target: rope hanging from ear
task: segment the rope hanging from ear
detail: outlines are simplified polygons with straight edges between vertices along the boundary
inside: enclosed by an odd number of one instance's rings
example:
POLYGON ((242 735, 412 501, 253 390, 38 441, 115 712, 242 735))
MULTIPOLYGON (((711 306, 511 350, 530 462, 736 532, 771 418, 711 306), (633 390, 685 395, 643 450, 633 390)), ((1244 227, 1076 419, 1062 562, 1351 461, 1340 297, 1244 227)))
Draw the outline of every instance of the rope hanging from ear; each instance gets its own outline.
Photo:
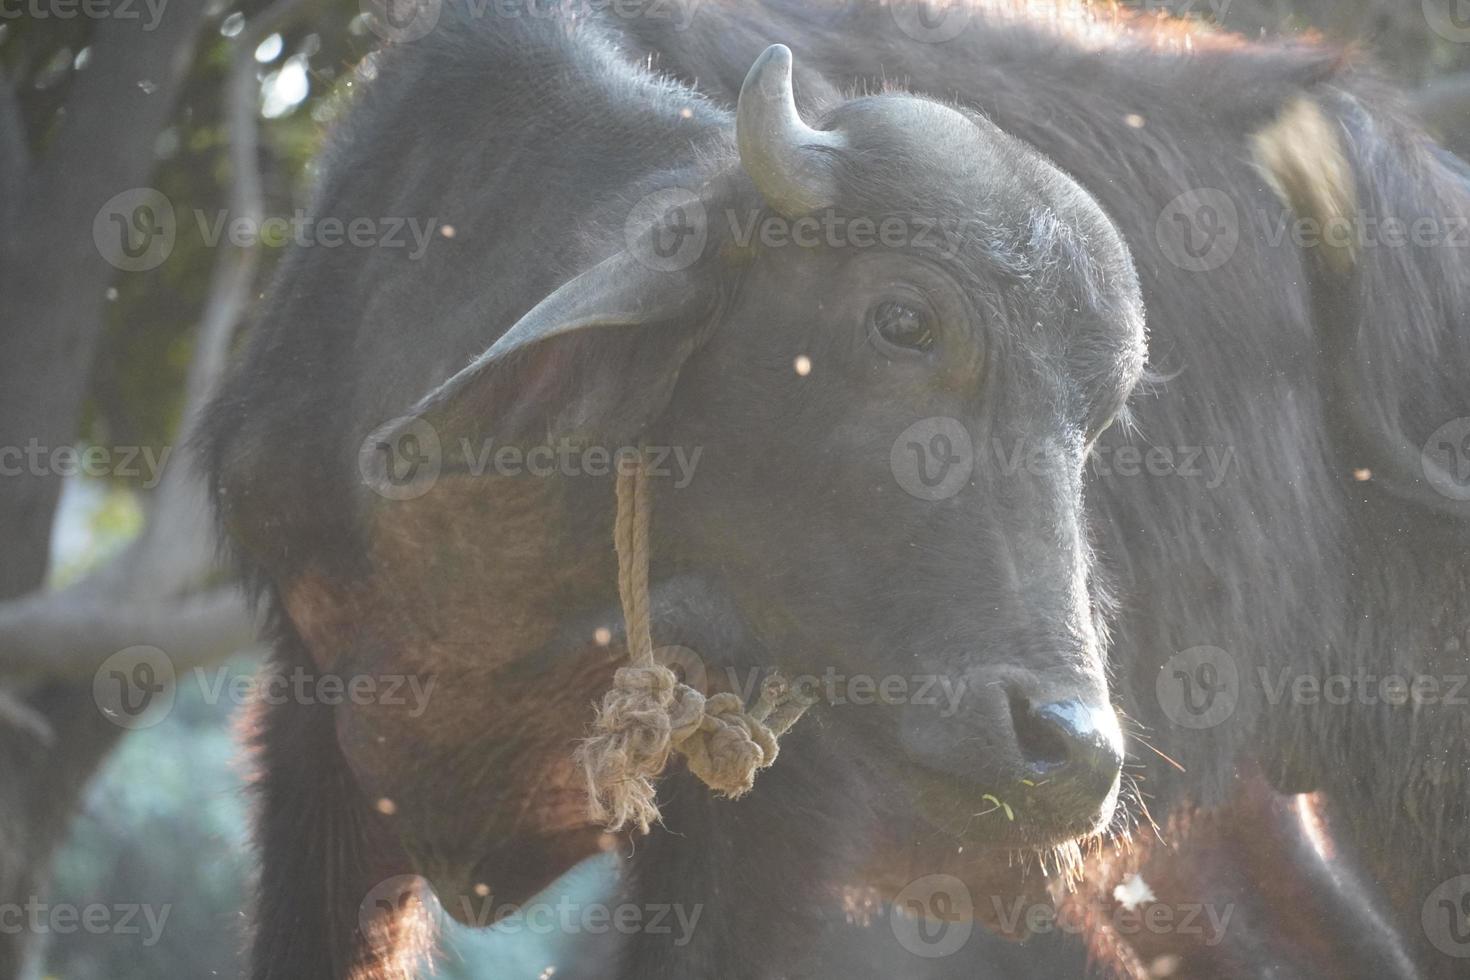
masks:
POLYGON ((776 761, 779 739, 798 719, 812 701, 795 693, 778 673, 766 678, 756 704, 747 711, 737 693, 720 693, 709 697, 679 681, 675 672, 655 660, 651 634, 648 587, 650 506, 645 450, 640 445, 635 460, 619 459, 617 478, 617 514, 613 533, 618 561, 618 587, 631 665, 618 669, 593 721, 593 733, 575 753, 587 779, 591 818, 614 832, 632 824, 645 834, 660 817, 653 780, 666 768, 671 751, 684 755, 688 769, 714 791, 734 799, 751 790, 756 772, 776 761))

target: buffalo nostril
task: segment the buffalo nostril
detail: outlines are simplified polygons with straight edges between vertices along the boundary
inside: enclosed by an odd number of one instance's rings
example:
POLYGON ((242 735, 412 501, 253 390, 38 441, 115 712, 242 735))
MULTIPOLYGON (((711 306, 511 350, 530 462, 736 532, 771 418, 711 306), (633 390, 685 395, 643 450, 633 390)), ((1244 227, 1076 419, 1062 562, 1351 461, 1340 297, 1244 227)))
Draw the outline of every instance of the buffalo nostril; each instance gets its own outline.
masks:
POLYGON ((1115 718, 1110 709, 1096 709, 1074 698, 1032 707, 1027 701, 1012 705, 1012 715, 1019 746, 1027 766, 1039 775, 1052 779, 1064 778, 1083 782, 1110 785, 1119 773, 1122 763, 1120 739, 1115 718))
POLYGON ((1045 774, 1065 765, 1071 756, 1068 741, 1058 727, 1035 711, 1027 700, 1013 696, 1011 700, 1011 716, 1018 747, 1025 766, 1034 772, 1045 774))

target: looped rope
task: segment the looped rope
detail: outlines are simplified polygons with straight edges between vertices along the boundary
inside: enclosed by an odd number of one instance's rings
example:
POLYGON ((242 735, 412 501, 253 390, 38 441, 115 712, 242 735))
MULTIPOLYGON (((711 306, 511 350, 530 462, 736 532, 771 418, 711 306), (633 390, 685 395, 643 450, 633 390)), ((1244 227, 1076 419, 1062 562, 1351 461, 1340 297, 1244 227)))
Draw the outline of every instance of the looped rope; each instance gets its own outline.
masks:
POLYGON ((779 674, 766 678, 756 704, 747 712, 738 694, 722 693, 709 697, 679 681, 674 671, 656 662, 652 645, 648 587, 650 510, 644 450, 640 447, 632 465, 620 459, 617 480, 617 514, 614 537, 619 567, 618 583, 631 665, 619 669, 593 720, 593 733, 575 752, 587 780, 591 817, 614 831, 634 823, 644 834, 660 817, 653 780, 665 769, 672 751, 684 755, 688 769, 715 791, 733 799, 751 790, 756 772, 776 761, 779 738, 795 723, 812 701, 794 692, 779 674))

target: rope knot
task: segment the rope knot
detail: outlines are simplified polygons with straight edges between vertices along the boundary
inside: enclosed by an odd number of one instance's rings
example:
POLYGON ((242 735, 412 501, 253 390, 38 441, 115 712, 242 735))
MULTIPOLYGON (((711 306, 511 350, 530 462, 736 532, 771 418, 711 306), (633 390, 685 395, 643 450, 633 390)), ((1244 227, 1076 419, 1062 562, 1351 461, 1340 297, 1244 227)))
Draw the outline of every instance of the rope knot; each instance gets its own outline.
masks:
POLYGON ((707 699, 701 725, 677 749, 685 756, 689 770, 717 792, 735 799, 752 789, 756 771, 773 763, 778 750, 775 737, 761 721, 746 714, 738 695, 722 693, 707 699))
POLYGON ((664 770, 671 752, 683 754, 690 771, 717 792, 734 799, 751 790, 756 772, 774 762, 778 753, 777 738, 799 718, 812 699, 793 693, 777 674, 765 679, 758 702, 747 712, 740 697, 728 692, 709 697, 679 681, 675 672, 655 661, 652 648, 648 588, 648 513, 646 472, 641 451, 633 467, 619 467, 617 484, 618 512, 614 530, 619 566, 619 587, 631 665, 616 670, 613 685, 596 711, 592 733, 575 752, 587 781, 591 817, 613 831, 635 823, 644 834, 660 817, 653 780, 664 770))
POLYGON ((655 663, 647 666, 638 665, 620 668, 614 674, 614 687, 631 694, 642 694, 662 702, 668 701, 674 690, 679 684, 677 677, 672 670, 663 665, 655 663))

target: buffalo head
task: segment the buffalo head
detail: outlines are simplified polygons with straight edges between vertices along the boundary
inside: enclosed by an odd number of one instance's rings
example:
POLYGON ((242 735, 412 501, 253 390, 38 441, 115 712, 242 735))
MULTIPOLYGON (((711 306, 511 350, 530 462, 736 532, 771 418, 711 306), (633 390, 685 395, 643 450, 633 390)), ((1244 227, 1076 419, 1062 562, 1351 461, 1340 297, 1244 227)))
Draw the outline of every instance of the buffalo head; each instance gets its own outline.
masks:
MULTIPOLYGON (((1084 460, 1095 440, 1120 415, 1146 360, 1142 305, 1133 262, 1116 229, 1087 191, 1036 152, 968 110, 896 91, 849 99, 804 122, 793 99, 791 52, 777 44, 755 62, 741 93, 733 125, 691 165, 628 188, 622 199, 646 202, 601 259, 534 306, 482 356, 426 397, 387 438, 427 423, 445 445, 492 438, 498 443, 670 447, 668 480, 653 482, 654 577, 691 573, 711 578, 730 594, 760 642, 759 664, 775 664, 822 700, 803 722, 865 754, 899 801, 945 832, 978 844, 1044 848, 1105 827, 1117 801, 1123 744, 1110 697, 1084 500, 1084 460)), ((511 545, 508 537, 546 529, 525 520, 476 535, 536 576, 545 554, 511 545)), ((595 496, 560 497, 610 522, 612 495, 604 482, 595 496)), ((705 663, 711 682, 747 664, 705 663)), ((601 531, 584 546, 605 556, 608 538, 601 531)))

